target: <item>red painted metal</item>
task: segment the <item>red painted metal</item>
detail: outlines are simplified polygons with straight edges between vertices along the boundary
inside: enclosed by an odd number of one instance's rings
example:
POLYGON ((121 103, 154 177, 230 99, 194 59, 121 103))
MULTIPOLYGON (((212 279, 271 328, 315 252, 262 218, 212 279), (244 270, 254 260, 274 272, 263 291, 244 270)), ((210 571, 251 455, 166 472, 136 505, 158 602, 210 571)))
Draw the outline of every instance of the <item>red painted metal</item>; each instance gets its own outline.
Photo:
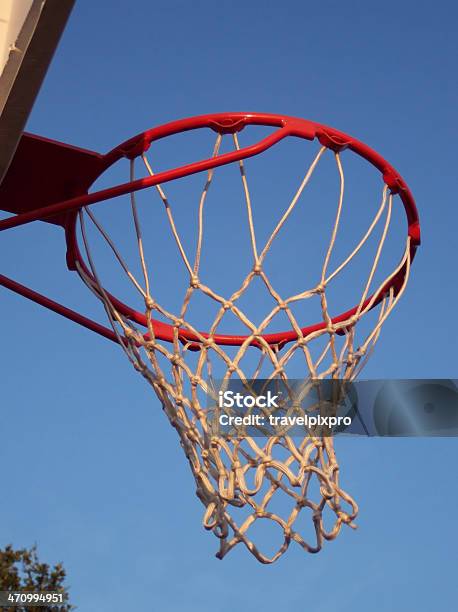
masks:
MULTIPOLYGON (((365 159, 380 171, 383 180, 393 194, 398 194, 404 205, 411 242, 410 253, 412 260, 420 241, 420 230, 417 209, 412 195, 406 183, 395 169, 376 152, 363 143, 335 129, 313 122, 281 115, 250 113, 224 113, 194 117, 173 122, 154 128, 126 141, 105 155, 28 134, 23 134, 18 150, 0 190, 0 208, 16 214, 0 222, 0 231, 15 227, 38 220, 59 224, 65 229, 67 242, 67 265, 74 271, 77 262, 91 276, 84 262, 77 244, 76 231, 77 211, 83 207, 244 159, 260 154, 286 137, 297 137, 309 140, 317 139, 323 145, 335 151, 349 149, 365 159), (236 133, 248 125, 264 125, 278 128, 270 135, 253 145, 234 151, 161 172, 153 176, 139 179, 88 194, 89 187, 108 168, 122 158, 132 159, 147 151, 152 142, 177 133, 206 127, 221 133, 236 133)), ((112 331, 1 275, 0 284, 112 340, 118 341, 112 331)), ((147 328, 146 316, 111 296, 114 304, 123 315, 147 328)), ((292 330, 263 336, 268 344, 282 346, 298 337, 292 330)), ((173 339, 173 327, 159 321, 153 321, 156 338, 168 341, 173 339)), ((218 334, 213 337, 214 342, 223 345, 241 345, 247 336, 218 334)), ((405 276, 405 266, 384 288, 374 306, 381 301, 383 293, 391 287, 398 292, 405 276)), ((182 342, 192 342, 192 348, 199 349, 199 339, 187 330, 181 328, 179 335, 182 342)), ((324 321, 302 328, 304 337, 326 326, 324 321)), ((332 319, 335 325, 356 312, 357 306, 332 319)), ((259 347, 259 341, 253 340, 252 344, 259 347)), ((364 304, 371 301, 371 295, 364 304)))
MULTIPOLYGON (((0 186, 0 208, 5 211, 16 213, 11 219, 17 219, 22 214, 33 212, 32 220, 42 219, 41 211, 53 204, 65 201, 76 196, 86 195, 93 181, 108 167, 103 155, 30 134, 24 134, 19 143, 15 156, 3 181, 0 186)), ((65 226, 65 215, 47 217, 47 221, 65 226)), ((8 223, 4 223, 4 229, 8 229, 8 223)))
POLYGON ((3 275, 0 275, 0 285, 5 287, 16 293, 33 301, 38 304, 63 316, 68 319, 73 321, 102 336, 117 343, 118 342, 116 334, 110 329, 78 313, 23 285, 3 275))

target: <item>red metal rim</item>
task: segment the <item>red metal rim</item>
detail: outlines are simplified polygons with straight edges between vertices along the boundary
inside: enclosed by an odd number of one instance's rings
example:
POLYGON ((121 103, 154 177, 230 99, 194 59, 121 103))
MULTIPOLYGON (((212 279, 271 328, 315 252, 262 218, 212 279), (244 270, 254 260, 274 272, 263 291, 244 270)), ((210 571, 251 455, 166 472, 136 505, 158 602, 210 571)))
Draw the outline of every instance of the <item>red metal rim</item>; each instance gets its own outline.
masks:
MULTIPOLYGON (((317 139, 322 145, 335 151, 349 149, 372 164, 381 174, 384 182, 393 194, 398 194, 403 204, 407 220, 407 233, 410 240, 410 258, 412 262, 421 239, 418 214, 414 200, 409 188, 399 173, 382 157, 367 145, 340 131, 311 121, 280 115, 252 113, 223 113, 198 116, 176 121, 157 127, 142 133, 116 147, 103 158, 105 170, 121 158, 134 158, 145 152, 154 141, 177 133, 195 129, 208 128, 221 133, 232 133, 240 131, 248 125, 260 125, 278 127, 272 134, 255 144, 214 158, 198 161, 188 165, 161 172, 152 177, 141 179, 101 192, 94 193, 80 199, 83 206, 186 176, 254 156, 266 150, 284 138, 291 136, 312 140, 317 139)), ((67 260, 70 268, 75 270, 77 262, 89 277, 93 278, 84 261, 77 242, 77 212, 69 216, 66 226, 67 248, 67 260)), ((115 296, 108 294, 115 308, 127 318, 147 329, 146 316, 120 301, 115 296)), ((380 302, 389 289, 393 288, 395 295, 400 289, 405 278, 406 268, 405 264, 392 279, 386 284, 373 303, 372 308, 380 302)), ((281 347, 298 338, 293 329, 288 331, 262 335, 265 342, 281 347)), ((156 338, 171 342, 174 338, 174 326, 153 319, 156 338)), ((249 336, 216 334, 211 338, 216 344, 241 346, 249 336)), ((180 341, 192 344, 191 348, 199 348, 199 338, 188 330, 181 328, 179 332, 180 341)), ((324 328, 328 325, 323 321, 301 328, 304 337, 324 328)), ((358 311, 358 305, 332 319, 332 323, 336 325, 348 319, 358 311)), ((373 300, 372 294, 365 301, 363 309, 373 300)), ((259 340, 253 339, 250 344, 260 346, 259 340)), ((208 334, 202 332, 201 337, 208 338, 208 334)))

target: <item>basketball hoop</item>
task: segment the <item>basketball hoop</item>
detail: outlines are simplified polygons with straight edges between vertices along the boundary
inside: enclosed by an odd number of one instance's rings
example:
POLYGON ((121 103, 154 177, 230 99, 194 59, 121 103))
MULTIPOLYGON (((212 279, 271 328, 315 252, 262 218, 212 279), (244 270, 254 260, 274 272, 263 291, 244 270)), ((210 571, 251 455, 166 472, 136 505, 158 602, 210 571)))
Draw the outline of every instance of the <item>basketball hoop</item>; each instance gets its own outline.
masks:
MULTIPOLYGON (((411 192, 398 172, 371 148, 340 131, 309 121, 279 115, 230 113, 202 116, 169 123, 140 134, 103 155, 25 135, 0 194, 4 209, 17 214, 0 222, 0 230, 41 219, 64 227, 67 244, 67 266, 76 272, 103 305, 110 325, 109 329, 2 276, 1 284, 119 343, 133 365, 153 387, 172 426, 176 429, 196 482, 197 495, 205 507, 203 524, 220 539, 219 559, 241 542, 261 563, 270 563, 281 557, 293 540, 309 552, 319 552, 325 540, 334 540, 343 525, 353 526, 358 509, 354 500, 341 488, 332 437, 308 435, 299 442, 286 435, 259 440, 250 437, 227 439, 211 434, 201 395, 211 394, 212 362, 217 361, 224 370, 224 380, 255 378, 268 370, 266 378, 288 381, 288 363, 298 354, 304 359, 304 378, 353 380, 367 361, 384 324, 404 292, 420 237, 418 216, 411 192), (265 259, 299 202, 323 156, 329 151, 334 158, 340 186, 333 229, 315 284, 287 297, 281 295, 265 271, 265 259), (204 229, 203 218, 207 197, 218 168, 233 164, 239 168, 251 246, 251 260, 237 290, 225 295, 209 286, 200 275, 204 229), (319 149, 264 246, 258 247, 246 169, 246 162, 290 137, 319 142, 319 149), (135 195, 145 189, 153 190, 163 203, 171 234, 189 280, 179 312, 172 312, 157 301, 135 195), (344 172, 341 155, 345 150, 367 160, 382 177, 380 203, 365 233, 358 238, 338 267, 330 267, 344 203, 344 172), (156 173, 147 153, 153 143, 170 136, 197 129, 211 129, 216 134, 212 157, 156 173), (197 173, 204 173, 204 184, 197 210, 198 225, 195 254, 192 260, 177 229, 167 195, 167 184, 197 173), (129 196, 141 274, 137 278, 90 205, 124 195, 129 196), (373 237, 375 228, 382 228, 370 271, 354 306, 338 314, 330 313, 327 297, 328 288, 373 237), (115 260, 144 304, 143 312, 118 298, 104 286, 88 231, 88 224, 108 246, 115 260), (406 214, 407 230, 399 263, 375 286, 376 272, 390 227, 393 201, 398 196, 406 214), (33 175, 25 186, 20 180, 27 159, 38 159, 37 152, 55 164, 56 180, 48 189, 41 187, 37 201, 33 175), (254 279, 260 280, 275 306, 252 321, 239 304, 254 279), (250 536, 254 525, 265 518, 279 526, 283 539, 273 555, 264 554, 250 536), (197 327, 188 318, 189 304, 197 293, 216 304, 217 314, 204 330, 197 327), (126 182, 107 189, 87 193, 91 185, 106 170, 124 158, 129 166, 126 182), (299 321, 293 310, 294 304, 316 299, 322 314, 318 321, 299 321), (252 125, 276 128, 259 142, 242 148, 238 133, 252 125), (305 538, 296 527, 302 512, 309 512, 315 535, 313 543, 305 538), (223 330, 226 313, 236 318, 247 333, 231 335, 223 330), (376 313, 374 325, 363 339, 357 338, 358 323, 371 312, 376 313), (291 504, 284 515, 271 510, 273 499, 282 494, 291 504), (286 315, 290 327, 282 331, 266 331, 278 315, 286 315), (244 364, 254 350, 261 363, 249 377, 244 364), (311 346, 318 340, 326 345, 317 357, 312 356, 311 346), (232 142, 232 151, 220 153, 223 139, 232 142), (146 176, 134 178, 138 162, 142 165, 146 176), (324 519, 325 512, 333 516, 333 523, 328 529, 324 519), (314 485, 320 492, 311 494, 314 485), (168 375, 162 363, 169 365, 168 375)), ((40 168, 35 170, 37 183, 41 179, 40 168)))

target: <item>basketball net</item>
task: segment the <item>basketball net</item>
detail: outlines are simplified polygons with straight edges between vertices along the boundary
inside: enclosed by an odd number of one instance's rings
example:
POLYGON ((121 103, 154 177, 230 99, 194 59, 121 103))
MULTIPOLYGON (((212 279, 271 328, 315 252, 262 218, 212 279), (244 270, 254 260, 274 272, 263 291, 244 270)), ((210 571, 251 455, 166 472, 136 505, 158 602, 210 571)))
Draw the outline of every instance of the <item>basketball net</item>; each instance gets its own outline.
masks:
MULTIPOLYGON (((305 379, 342 379, 351 382, 362 369, 379 337, 382 326, 403 294, 409 276, 411 256, 409 236, 399 265, 375 289, 371 288, 390 224, 393 196, 388 187, 384 185, 377 211, 364 236, 339 266, 331 270, 330 264, 344 202, 344 174, 339 152, 333 152, 340 181, 339 195, 329 244, 316 285, 288 297, 279 294, 265 272, 264 262, 274 241, 295 208, 326 148, 322 146, 308 169, 294 196, 262 249, 258 247, 244 161, 238 161, 245 201, 252 256, 248 273, 232 295, 223 295, 206 285, 200 273, 206 199, 214 177, 214 168, 208 171, 198 207, 198 226, 195 256, 192 260, 184 248, 164 186, 153 186, 163 203, 171 233, 189 277, 180 312, 170 312, 157 301, 152 289, 154 285, 146 259, 135 192, 129 195, 142 273, 140 278, 135 277, 107 232, 90 207, 79 210, 79 221, 87 268, 77 265, 80 276, 103 304, 110 322, 128 359, 154 389, 171 424, 176 430, 195 479, 198 497, 204 506, 203 526, 219 539, 218 557, 222 558, 238 544, 243 544, 262 563, 274 563, 294 541, 311 554, 319 552, 325 540, 335 539, 344 524, 354 528, 358 505, 341 486, 333 436, 311 434, 299 439, 287 436, 225 438, 211 434, 208 419, 208 409, 201 397, 210 393, 211 363, 218 360, 224 367, 226 379, 256 379, 268 364, 270 373, 265 378, 288 380, 287 366, 295 354, 302 353, 305 379), (88 222, 94 226, 107 243, 127 277, 144 301, 147 333, 119 311, 112 297, 102 285, 87 229, 88 222), (362 286, 358 305, 351 315, 336 322, 328 310, 327 289, 360 251, 372 235, 376 227, 382 228, 370 271, 362 286), (257 276, 274 300, 274 307, 253 322, 239 305, 239 301, 257 276), (218 305, 216 317, 204 334, 191 324, 187 315, 191 299, 198 291, 218 305), (293 305, 305 300, 319 300, 323 325, 305 336, 292 310, 293 305), (232 352, 214 340, 229 310, 247 331, 246 339, 232 352), (262 552, 260 544, 251 538, 259 521, 269 521, 279 526, 281 538, 273 554, 262 552), (295 337, 289 344, 271 344, 264 338, 265 330, 281 313, 285 313, 295 337), (173 340, 169 343, 157 339, 153 319, 158 316, 173 326, 173 340), (375 323, 365 337, 357 338, 358 322, 372 309, 376 311, 375 323), (244 362, 248 351, 259 351, 261 365, 254 374, 246 372, 244 362), (317 339, 325 340, 325 347, 317 357, 310 348, 317 339), (307 536, 301 528, 299 518, 303 513, 312 528, 307 536), (395 290, 389 281, 405 269, 402 281, 395 290), (165 358, 171 366, 166 373, 161 362, 165 358), (284 504, 273 504, 277 496, 284 496, 284 504), (190 354, 196 357, 196 348, 200 351, 192 367, 190 354), (180 330, 190 332, 185 339, 180 330), (283 515, 276 509, 279 505, 284 509, 283 515)), ((138 157, 151 177, 155 173, 145 153, 138 157)), ((223 136, 218 134, 213 153, 217 157, 223 136)), ((130 161, 130 181, 134 178, 135 159, 130 161)), ((237 133, 228 136, 239 150, 237 133)))

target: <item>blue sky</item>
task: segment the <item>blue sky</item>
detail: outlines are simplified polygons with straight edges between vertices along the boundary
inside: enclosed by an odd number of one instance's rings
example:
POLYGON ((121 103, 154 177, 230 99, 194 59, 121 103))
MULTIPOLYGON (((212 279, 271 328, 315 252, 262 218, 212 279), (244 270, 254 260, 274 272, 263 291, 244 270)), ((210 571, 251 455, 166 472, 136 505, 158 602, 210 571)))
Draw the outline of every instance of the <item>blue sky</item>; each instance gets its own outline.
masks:
MULTIPOLYGON (((1 510, 1 545, 29 546, 36 541, 43 560, 64 562, 74 602, 84 611, 141 610, 227 612, 237 606, 270 612, 307 606, 318 612, 412 610, 428 612, 439 603, 451 610, 458 594, 455 579, 457 538, 455 513, 458 448, 455 439, 383 440, 336 440, 344 483, 361 507, 358 532, 347 530, 314 557, 294 547, 274 566, 261 566, 243 549, 234 550, 222 563, 214 558, 217 540, 201 528, 202 511, 185 458, 155 396, 114 345, 2 289, 3 335, 2 346, 3 398, 1 413, 6 433, 2 446, 8 484, 1 510)), ((342 129, 368 143, 390 160, 407 180, 417 200, 424 236, 405 296, 386 325, 364 377, 376 378, 456 378, 456 328, 451 317, 458 297, 456 277, 456 230, 457 226, 455 156, 457 94, 455 71, 457 10, 454 3, 386 2, 382 4, 321 2, 319 6, 300 2, 138 2, 78 1, 26 128, 31 132, 103 152, 140 131, 170 120, 210 112, 251 110, 301 116, 342 129)), ((1 235, 2 271, 90 314, 103 315, 77 277, 65 271, 63 236, 54 228, 39 223, 1 235)))

